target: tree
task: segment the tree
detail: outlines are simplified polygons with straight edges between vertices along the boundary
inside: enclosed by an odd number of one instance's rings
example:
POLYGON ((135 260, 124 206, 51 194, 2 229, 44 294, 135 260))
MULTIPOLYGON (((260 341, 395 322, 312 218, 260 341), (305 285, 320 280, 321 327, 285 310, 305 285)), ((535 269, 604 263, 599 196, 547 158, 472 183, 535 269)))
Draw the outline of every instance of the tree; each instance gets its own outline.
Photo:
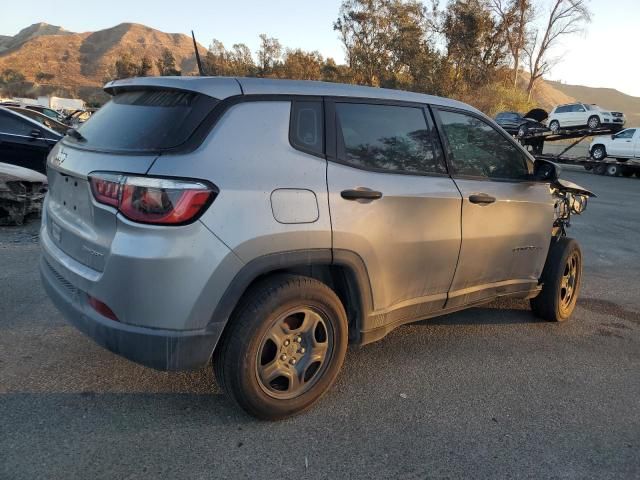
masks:
POLYGON ((334 24, 334 30, 338 31, 346 52, 347 61, 355 82, 373 86, 416 89, 420 91, 432 91, 433 67, 438 64, 438 55, 431 43, 431 26, 425 6, 416 0, 345 0, 342 4, 339 17, 334 24))
POLYGON ((464 94, 467 90, 476 88, 493 81, 495 72, 504 65, 507 57, 506 39, 507 35, 507 24, 494 17, 487 4, 479 0, 453 0, 446 9, 442 29, 445 38, 447 59, 452 68, 453 81, 452 85, 453 93, 464 94))
POLYGON ((131 53, 123 53, 115 63, 115 71, 114 75, 115 79, 119 79, 148 76, 150 74, 153 67, 152 63, 148 56, 143 56, 138 62, 131 53))
POLYGON ((282 50, 282 46, 276 38, 268 37, 264 34, 260 35, 261 44, 257 53, 258 59, 258 76, 265 77, 272 75, 281 62, 282 50))
POLYGON ((229 67, 232 75, 237 76, 246 77, 255 76, 257 73, 257 68, 250 50, 246 44, 241 43, 239 44, 234 44, 231 50, 227 52, 229 67))
POLYGON ((287 50, 283 63, 278 75, 283 78, 306 80, 320 80, 322 76, 323 58, 319 52, 307 52, 299 49, 287 50))
POLYGON ((175 58, 173 54, 169 48, 165 48, 162 53, 160 58, 156 59, 156 66, 160 76, 181 76, 181 70, 176 69, 176 65, 175 58))
POLYGON ((492 6, 497 15, 505 26, 507 34, 506 40, 513 62, 513 85, 517 88, 517 84, 521 60, 521 54, 526 45, 527 35, 530 25, 533 20, 534 16, 533 0, 492 0, 492 6))
POLYGON ((524 48, 529 69, 530 76, 527 88, 527 92, 530 99, 537 80, 550 71, 554 63, 554 59, 550 57, 551 51, 563 36, 574 34, 582 31, 586 23, 591 22, 591 14, 585 0, 553 0, 544 32, 540 37, 540 29, 533 32, 529 43, 524 48))
POLYGON ((208 75, 227 76, 237 76, 244 77, 256 75, 257 69, 250 50, 245 44, 234 44, 230 50, 227 50, 222 42, 214 39, 211 44, 204 60, 204 68, 208 75))
POLYGON ((152 71, 153 67, 153 63, 152 63, 150 58, 146 55, 144 55, 141 60, 138 69, 137 76, 142 77, 148 76, 152 71))
POLYGON ((36 81, 40 83, 50 81, 56 76, 53 74, 40 71, 36 73, 35 77, 36 81))

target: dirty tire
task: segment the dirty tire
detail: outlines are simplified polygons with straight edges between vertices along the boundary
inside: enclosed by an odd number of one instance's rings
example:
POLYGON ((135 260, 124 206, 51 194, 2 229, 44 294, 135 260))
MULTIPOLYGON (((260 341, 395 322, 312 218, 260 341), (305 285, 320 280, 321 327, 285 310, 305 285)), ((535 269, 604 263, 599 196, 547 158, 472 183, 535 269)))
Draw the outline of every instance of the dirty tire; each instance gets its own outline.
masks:
POLYGON ((589 117, 587 124, 588 128, 592 130, 595 129, 599 128, 601 123, 599 117, 594 115, 594 116, 589 117))
POLYGON ((605 172, 607 176, 619 176, 621 172, 621 168, 619 165, 615 164, 610 164, 606 166, 605 172))
POLYGON ((554 120, 550 122, 549 127, 549 128, 553 134, 554 132, 554 134, 558 132, 560 128, 560 125, 558 121, 556 120, 554 120))
POLYGON ((582 253, 576 240, 566 237, 561 237, 557 239, 553 239, 541 277, 543 288, 539 295, 530 301, 532 310, 535 315, 548 321, 561 322, 567 320, 573 312, 580 291, 582 272, 582 253))
POLYGON ((347 318, 343 305, 333 290, 323 283, 308 277, 285 274, 279 274, 260 281, 249 289, 239 302, 239 308, 233 315, 214 357, 214 369, 219 383, 230 397, 249 414, 263 420, 279 420, 301 412, 312 406, 333 384, 340 370, 346 353, 348 338, 347 318))

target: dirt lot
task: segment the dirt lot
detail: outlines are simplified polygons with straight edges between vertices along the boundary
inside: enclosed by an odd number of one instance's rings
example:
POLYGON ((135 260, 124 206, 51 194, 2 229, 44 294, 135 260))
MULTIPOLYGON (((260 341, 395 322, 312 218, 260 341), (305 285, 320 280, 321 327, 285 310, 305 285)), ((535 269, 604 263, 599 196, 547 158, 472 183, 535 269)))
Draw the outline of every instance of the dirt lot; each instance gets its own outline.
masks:
POLYGON ((309 413, 277 424, 258 422, 240 412, 220 393, 209 370, 182 374, 162 373, 140 367, 99 348, 67 324, 44 295, 37 272, 37 222, 21 228, 0 228, 0 479, 69 478, 273 478, 280 473, 292 478, 523 478, 640 478, 640 179, 599 177, 574 170, 564 176, 599 193, 583 217, 576 219, 570 233, 582 242, 585 259, 585 275, 582 295, 572 321, 562 326, 536 321, 525 302, 502 302, 437 319, 399 328, 382 341, 366 347, 350 349, 343 371, 334 389, 309 413))

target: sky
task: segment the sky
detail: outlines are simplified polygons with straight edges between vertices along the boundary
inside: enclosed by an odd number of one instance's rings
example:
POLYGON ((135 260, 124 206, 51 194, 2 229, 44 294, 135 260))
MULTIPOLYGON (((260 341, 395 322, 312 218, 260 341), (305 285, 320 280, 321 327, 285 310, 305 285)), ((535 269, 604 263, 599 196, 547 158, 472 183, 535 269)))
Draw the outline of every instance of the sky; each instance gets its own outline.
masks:
MULTIPOLYGON (((46 22, 76 32, 93 31, 110 27, 123 22, 141 23, 169 33, 189 33, 193 28, 199 42, 207 47, 214 37, 229 47, 235 43, 246 43, 254 52, 258 45, 258 35, 262 33, 278 38, 284 46, 319 51, 324 57, 332 57, 339 62, 344 61, 344 51, 332 26, 338 15, 341 0, 237 0, 233 1, 207 0, 187 0, 180 2, 164 0, 110 0, 106 2, 91 0, 21 0, 18 8, 11 8, 10 14, 0 5, 0 35, 15 35, 20 29, 37 22, 46 22)), ((558 80, 571 84, 614 88, 631 95, 640 96, 640 61, 627 49, 636 47, 640 22, 640 0, 590 0, 593 20, 584 33, 565 39, 553 54, 561 58, 547 77, 552 80, 558 80)), ((547 12, 549 0, 536 0, 540 6, 538 16, 540 23, 547 12)), ((5 4, 11 0, 1 0, 5 4)))

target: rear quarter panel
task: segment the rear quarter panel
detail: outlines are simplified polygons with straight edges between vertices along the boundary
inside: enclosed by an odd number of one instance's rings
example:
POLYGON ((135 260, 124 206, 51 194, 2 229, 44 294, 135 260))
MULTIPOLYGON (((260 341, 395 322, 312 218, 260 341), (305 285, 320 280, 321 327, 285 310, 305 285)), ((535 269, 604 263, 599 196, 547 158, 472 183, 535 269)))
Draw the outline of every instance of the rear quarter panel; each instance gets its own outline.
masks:
POLYGON ((188 177, 207 180, 215 184, 220 190, 217 198, 201 218, 202 222, 244 262, 272 253, 306 249, 331 248, 331 226, 329 217, 326 178, 326 160, 294 149, 289 142, 290 101, 244 101, 233 105, 223 114, 208 137, 197 150, 187 155, 158 157, 148 174, 188 177), (301 223, 284 223, 275 220, 271 194, 278 189, 293 189, 313 192, 317 200, 317 216, 300 215, 301 223))

